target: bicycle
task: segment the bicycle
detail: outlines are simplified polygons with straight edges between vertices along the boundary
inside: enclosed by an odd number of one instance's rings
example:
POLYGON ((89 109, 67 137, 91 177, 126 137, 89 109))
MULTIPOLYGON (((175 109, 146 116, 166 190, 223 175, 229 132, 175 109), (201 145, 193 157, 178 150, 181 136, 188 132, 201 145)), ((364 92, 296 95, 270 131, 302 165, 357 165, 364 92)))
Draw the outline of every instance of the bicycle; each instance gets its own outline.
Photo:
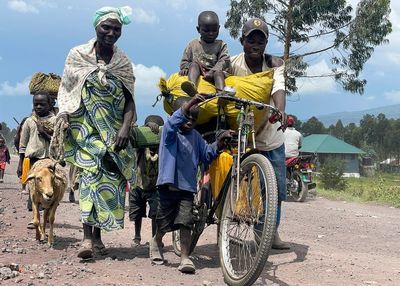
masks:
MULTIPOLYGON (((236 107, 240 109, 238 117, 238 126, 237 140, 229 141, 227 147, 232 150, 233 162, 229 171, 215 200, 207 203, 206 199, 209 195, 209 189, 200 187, 195 199, 194 207, 195 223, 191 238, 190 253, 192 253, 206 225, 218 223, 218 242, 220 257, 220 263, 225 281, 228 285, 239 286, 251 285, 257 280, 263 269, 270 251, 275 230, 278 194, 274 170, 269 160, 256 149, 255 142, 254 117, 251 107, 254 106, 259 109, 269 108, 272 112, 270 119, 282 122, 281 112, 271 105, 232 96, 235 93, 231 90, 225 90, 214 94, 203 94, 207 99, 198 105, 204 104, 216 98, 234 102, 236 107), (223 206, 219 219, 216 214, 219 206, 223 206), (252 144, 248 145, 250 135, 252 144), (236 145, 234 149, 232 145, 236 145)), ((173 232, 173 244, 175 252, 180 255, 179 232, 173 232)), ((185 92, 192 96, 198 92, 192 87, 183 83, 182 88, 185 92)))

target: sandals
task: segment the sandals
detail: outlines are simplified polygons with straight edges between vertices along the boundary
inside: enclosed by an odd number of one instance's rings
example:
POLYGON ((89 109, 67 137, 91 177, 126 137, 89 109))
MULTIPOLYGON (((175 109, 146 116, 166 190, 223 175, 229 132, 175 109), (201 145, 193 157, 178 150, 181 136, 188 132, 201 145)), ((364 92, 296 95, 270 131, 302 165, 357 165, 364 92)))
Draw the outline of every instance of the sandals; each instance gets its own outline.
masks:
POLYGON ((187 258, 182 260, 178 268, 179 271, 183 273, 192 274, 196 273, 195 272, 195 267, 193 263, 190 259, 187 258))
POLYGON ((88 240, 84 240, 82 243, 77 256, 80 258, 84 260, 91 259, 93 258, 93 254, 92 245, 91 241, 88 240))
POLYGON ((35 224, 34 226, 33 221, 30 221, 27 225, 27 229, 35 229, 35 224))
POLYGON ((132 241, 131 246, 135 248, 136 247, 142 246, 141 245, 141 239, 139 238, 134 238, 132 241))
POLYGON ((93 252, 98 253, 101 255, 105 255, 107 254, 107 250, 106 250, 105 246, 101 240, 96 240, 94 241, 93 242, 93 252))
POLYGON ((162 251, 162 248, 158 247, 158 246, 153 240, 150 242, 149 251, 151 261, 153 264, 160 265, 164 264, 164 259, 162 251))

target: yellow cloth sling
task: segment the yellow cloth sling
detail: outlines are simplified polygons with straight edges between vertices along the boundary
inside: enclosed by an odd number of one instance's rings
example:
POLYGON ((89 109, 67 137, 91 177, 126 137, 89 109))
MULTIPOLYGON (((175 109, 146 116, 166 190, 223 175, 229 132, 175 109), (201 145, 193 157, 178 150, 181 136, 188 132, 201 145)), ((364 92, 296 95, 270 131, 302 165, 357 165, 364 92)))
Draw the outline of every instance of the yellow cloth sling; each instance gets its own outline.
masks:
POLYGON ((26 157, 25 157, 23 161, 22 170, 22 174, 20 178, 20 182, 21 184, 25 184, 27 179, 30 168, 30 158, 26 157))

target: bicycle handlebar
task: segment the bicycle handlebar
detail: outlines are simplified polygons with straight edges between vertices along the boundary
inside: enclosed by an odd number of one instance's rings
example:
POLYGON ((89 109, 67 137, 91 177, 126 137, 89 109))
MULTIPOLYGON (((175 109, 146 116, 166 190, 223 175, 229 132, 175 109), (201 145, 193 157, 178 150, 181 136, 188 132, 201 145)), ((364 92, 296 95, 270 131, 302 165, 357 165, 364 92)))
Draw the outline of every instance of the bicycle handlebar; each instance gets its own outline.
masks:
POLYGON ((198 103, 199 106, 204 104, 216 98, 218 98, 238 103, 245 105, 252 105, 256 107, 257 109, 261 109, 268 108, 272 110, 272 113, 268 120, 271 123, 281 122, 281 126, 277 129, 285 129, 283 119, 282 113, 275 107, 269 104, 267 104, 260 102, 242 98, 236 97, 235 98, 234 93, 223 91, 222 92, 218 92, 214 94, 209 94, 201 93, 199 94, 206 98, 203 102, 198 103))

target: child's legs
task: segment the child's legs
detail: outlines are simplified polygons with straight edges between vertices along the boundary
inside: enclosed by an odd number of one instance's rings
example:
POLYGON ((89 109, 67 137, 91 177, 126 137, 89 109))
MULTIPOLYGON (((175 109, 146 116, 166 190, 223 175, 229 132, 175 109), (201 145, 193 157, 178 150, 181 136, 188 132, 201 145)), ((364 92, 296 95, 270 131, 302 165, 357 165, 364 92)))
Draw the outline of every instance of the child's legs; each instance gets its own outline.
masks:
POLYGON ((158 203, 158 194, 156 190, 155 189, 153 190, 144 191, 147 203, 149 204, 149 209, 148 216, 151 220, 152 234, 153 237, 156 233, 156 223, 155 221, 157 213, 158 203))
POLYGON ((221 71, 215 71, 214 74, 214 83, 217 90, 223 90, 225 86, 225 81, 224 83, 225 77, 225 76, 223 72, 221 71))
POLYGON ((174 222, 177 215, 179 202, 179 198, 177 198, 178 191, 170 191, 167 186, 161 186, 158 191, 158 195, 159 201, 155 220, 156 228, 156 233, 154 237, 155 241, 160 248, 162 245, 162 237, 168 232, 178 229, 175 225, 174 222))
POLYGON ((137 217, 139 218, 136 218, 134 222, 135 226, 135 234, 134 239, 139 241, 140 243, 141 237, 141 233, 142 221, 142 217, 137 217))
POLYGON ((191 241, 191 230, 193 227, 194 222, 193 217, 193 205, 194 193, 185 191, 179 191, 179 197, 180 199, 178 212, 174 221, 175 226, 179 226, 180 232, 181 256, 181 260, 189 258, 190 245, 191 241))
POLYGON ((188 73, 188 80, 195 84, 196 86, 198 85, 198 81, 201 73, 201 69, 199 65, 199 64, 191 62, 188 73))
POLYGON ((4 172, 5 170, 0 168, 0 180, 3 181, 4 176, 4 172))
POLYGON ((181 260, 189 258, 190 247, 191 241, 191 229, 182 225, 180 225, 180 237, 181 255, 181 260))
POLYGON ((129 192, 129 218, 130 220, 135 222, 135 234, 134 238, 140 240, 141 238, 141 233, 142 217, 146 217, 146 201, 144 197, 143 196, 143 191, 141 188, 137 187, 135 188, 131 188, 129 192))

